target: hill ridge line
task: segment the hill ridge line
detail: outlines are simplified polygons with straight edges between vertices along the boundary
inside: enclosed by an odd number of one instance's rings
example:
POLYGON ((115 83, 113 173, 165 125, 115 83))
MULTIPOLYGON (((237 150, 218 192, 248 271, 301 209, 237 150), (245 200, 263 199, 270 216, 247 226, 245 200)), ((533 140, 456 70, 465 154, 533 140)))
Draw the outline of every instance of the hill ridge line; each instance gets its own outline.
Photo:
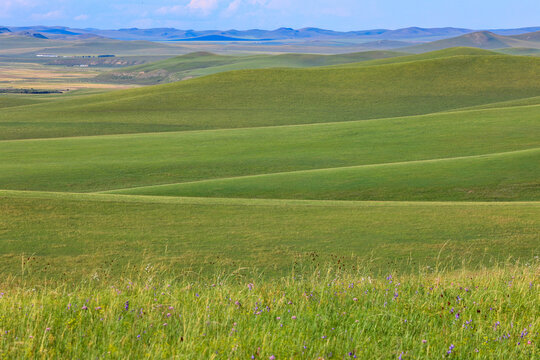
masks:
MULTIPOLYGON (((474 108, 460 108, 445 110, 440 112, 392 117, 376 118, 346 121, 322 122, 299 124, 273 125, 249 127, 227 128, 204 129, 169 131, 145 132, 122 133, 114 134, 86 135, 75 136, 35 138, 11 139, 0 139, 0 142, 48 141, 62 140, 66 139, 105 138, 126 137, 133 136, 154 135, 190 133, 200 133, 241 130, 258 129, 287 128, 292 127, 325 126, 335 124, 346 124, 367 122, 386 121, 441 115, 465 113, 472 112, 497 111, 501 110, 525 108, 540 107, 540 104, 531 104, 527 105, 509 106, 476 109, 474 108)), ((507 101, 515 101, 539 97, 537 95, 532 97, 519 98, 507 101)), ((476 105, 475 106, 485 106, 498 103, 499 102, 476 105)))
POLYGON ((536 152, 540 151, 540 147, 527 149, 477 155, 452 157, 448 158, 442 158, 419 160, 415 160, 395 162, 345 166, 341 167, 322 168, 269 173, 218 178, 193 181, 163 184, 132 187, 115 189, 95 192, 91 192, 88 194, 112 194, 118 191, 152 188, 199 183, 212 182, 226 180, 253 178, 278 175, 305 173, 332 171, 342 169, 350 169, 393 166, 420 163, 432 163, 445 161, 467 159, 491 157, 496 156, 532 152, 536 152))
POLYGON ((531 206, 536 207, 540 206, 540 201, 495 201, 491 202, 481 201, 389 201, 368 201, 346 200, 311 200, 289 199, 257 199, 235 198, 200 197, 181 197, 115 194, 97 193, 49 192, 43 191, 16 190, 0 190, 0 197, 42 199, 81 201, 110 202, 127 203, 151 203, 197 205, 216 205, 271 206, 294 205, 300 206, 343 207, 366 207, 371 206, 375 207, 394 206, 484 206, 531 206))

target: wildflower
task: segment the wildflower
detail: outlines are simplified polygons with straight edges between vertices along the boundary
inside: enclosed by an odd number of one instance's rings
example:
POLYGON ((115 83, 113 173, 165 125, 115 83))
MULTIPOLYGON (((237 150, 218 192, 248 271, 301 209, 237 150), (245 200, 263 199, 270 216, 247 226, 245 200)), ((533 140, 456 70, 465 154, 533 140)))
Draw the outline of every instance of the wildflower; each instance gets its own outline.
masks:
POLYGON ((172 315, 169 313, 167 313, 166 316, 169 317, 172 315))
POLYGON ((48 327, 44 330, 47 332, 51 331, 51 329, 52 328, 48 327))
POLYGON ((165 323, 164 322, 163 326, 167 326, 169 324, 165 323))
POLYGON ((448 351, 447 350, 447 354, 451 354, 453 349, 454 349, 455 346, 452 344, 451 344, 448 351))
POLYGON ((249 283, 247 286, 249 290, 253 290, 254 284, 253 283, 249 283))
POLYGON ((126 312, 127 311, 129 310, 129 301, 126 301, 125 304, 124 308, 126 312))
POLYGON ((282 319, 278 316, 277 318, 276 316, 276 320, 279 320, 282 319))
POLYGON ((355 297, 354 299, 353 297, 353 301, 357 302, 358 300, 359 299, 355 297))
POLYGON ((273 355, 272 354, 269 358, 269 360, 275 360, 275 356, 273 355))
POLYGON ((82 308, 82 310, 88 310, 88 307, 85 305, 83 305, 82 308))
POLYGON ((297 317, 293 315, 291 318, 292 320, 296 320, 297 318, 297 317))
POLYGON ((423 344, 427 343, 427 340, 426 339, 422 339, 422 343, 425 343, 423 344))

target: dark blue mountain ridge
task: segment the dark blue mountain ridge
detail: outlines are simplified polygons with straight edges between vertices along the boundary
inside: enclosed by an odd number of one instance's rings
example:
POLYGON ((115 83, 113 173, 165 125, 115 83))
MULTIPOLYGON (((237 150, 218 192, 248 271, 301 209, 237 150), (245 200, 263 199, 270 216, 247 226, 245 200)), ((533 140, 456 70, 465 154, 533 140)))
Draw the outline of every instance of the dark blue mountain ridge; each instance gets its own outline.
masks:
MULTIPOLYGON (((228 30, 184 30, 172 28, 158 28, 142 29, 136 28, 114 29, 97 29, 93 28, 79 29, 60 26, 35 26, 15 27, 5 26, 4 28, 13 32, 27 31, 33 33, 43 33, 49 38, 54 39, 87 38, 93 36, 105 37, 120 40, 175 41, 188 41, 193 38, 198 38, 198 41, 232 41, 253 40, 267 40, 271 39, 275 41, 288 40, 351 40, 372 41, 389 40, 423 42, 441 40, 476 32, 477 30, 449 27, 431 28, 411 27, 393 30, 385 29, 373 29, 353 31, 337 31, 312 27, 297 29, 286 27, 270 30, 255 29, 243 30, 232 29, 228 30), (220 35, 224 40, 218 40, 220 35)), ((515 29, 502 29, 488 30, 498 35, 517 35, 539 31, 540 26, 515 29)))

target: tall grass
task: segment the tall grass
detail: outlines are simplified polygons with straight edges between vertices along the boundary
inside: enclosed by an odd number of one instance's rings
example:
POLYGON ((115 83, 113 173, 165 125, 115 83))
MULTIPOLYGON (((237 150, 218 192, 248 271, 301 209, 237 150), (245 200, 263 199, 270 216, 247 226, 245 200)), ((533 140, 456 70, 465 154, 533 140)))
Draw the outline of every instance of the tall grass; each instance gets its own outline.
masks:
POLYGON ((437 358, 474 359, 530 359, 538 356, 538 331, 540 327, 538 277, 540 266, 537 262, 531 265, 505 266, 476 271, 422 271, 414 275, 389 274, 375 278, 362 271, 341 271, 336 268, 305 273, 296 271, 283 278, 269 279, 253 273, 243 274, 242 270, 229 274, 175 278, 173 274, 160 271, 147 264, 140 273, 117 280, 104 280, 96 276, 75 286, 63 285, 30 288, 7 279, 0 287, 0 358, 120 358, 289 359, 342 359, 347 358, 432 359, 437 358))

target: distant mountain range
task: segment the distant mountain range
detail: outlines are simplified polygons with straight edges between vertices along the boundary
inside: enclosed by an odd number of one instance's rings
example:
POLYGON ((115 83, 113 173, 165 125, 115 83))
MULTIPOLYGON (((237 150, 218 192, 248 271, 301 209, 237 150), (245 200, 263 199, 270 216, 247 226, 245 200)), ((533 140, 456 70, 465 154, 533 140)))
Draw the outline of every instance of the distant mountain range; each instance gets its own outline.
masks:
MULTIPOLYGON (((448 27, 440 28, 428 28, 412 27, 394 30, 381 29, 341 32, 310 27, 301 29, 283 28, 272 30, 262 30, 258 29, 246 30, 204 30, 200 31, 192 30, 181 30, 173 28, 163 28, 141 29, 135 28, 111 30, 104 30, 91 28, 80 29, 57 26, 53 27, 43 26, 11 27, 5 26, 0 28, 0 33, 7 33, 53 39, 84 39, 96 37, 103 37, 120 40, 174 41, 231 41, 314 40, 336 40, 341 39, 371 41, 406 41, 423 42, 441 40, 477 32, 478 30, 448 27)), ((540 26, 514 29, 491 29, 487 31, 496 35, 512 36, 540 31, 540 26)))

